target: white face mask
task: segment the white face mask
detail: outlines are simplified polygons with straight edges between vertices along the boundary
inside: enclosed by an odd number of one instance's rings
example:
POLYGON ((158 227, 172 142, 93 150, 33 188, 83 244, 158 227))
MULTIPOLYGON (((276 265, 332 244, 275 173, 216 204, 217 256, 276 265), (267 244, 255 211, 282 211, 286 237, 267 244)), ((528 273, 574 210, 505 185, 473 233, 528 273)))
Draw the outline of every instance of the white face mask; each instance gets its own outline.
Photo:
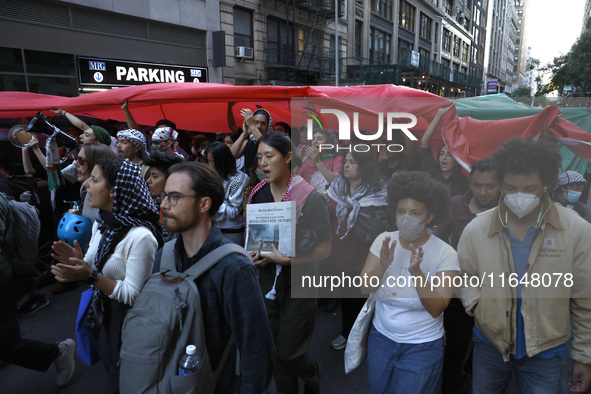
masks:
POLYGON ((518 193, 509 194, 504 196, 504 201, 508 208, 520 219, 532 212, 539 204, 540 200, 537 195, 528 193, 518 193))
POLYGON ((425 223, 419 219, 415 217, 405 214, 396 217, 396 222, 399 232, 399 237, 406 241, 411 242, 415 241, 421 234, 425 228, 425 223))

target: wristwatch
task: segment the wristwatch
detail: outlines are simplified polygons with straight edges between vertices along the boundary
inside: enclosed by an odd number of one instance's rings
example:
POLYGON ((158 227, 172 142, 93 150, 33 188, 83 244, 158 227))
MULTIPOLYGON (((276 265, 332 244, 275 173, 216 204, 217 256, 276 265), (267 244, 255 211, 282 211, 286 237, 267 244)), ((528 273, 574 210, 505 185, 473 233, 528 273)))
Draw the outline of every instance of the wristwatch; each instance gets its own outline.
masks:
POLYGON ((85 281, 85 283, 86 283, 90 285, 95 284, 93 283, 97 280, 98 272, 95 268, 85 281))

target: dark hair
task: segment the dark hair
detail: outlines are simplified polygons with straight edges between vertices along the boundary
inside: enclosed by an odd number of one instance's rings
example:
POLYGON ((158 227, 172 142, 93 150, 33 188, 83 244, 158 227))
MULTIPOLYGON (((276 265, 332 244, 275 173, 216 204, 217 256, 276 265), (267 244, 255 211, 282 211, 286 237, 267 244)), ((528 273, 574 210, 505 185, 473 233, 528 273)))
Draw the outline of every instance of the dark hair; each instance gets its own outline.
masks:
POLYGON ((493 166, 493 161, 491 158, 488 158, 477 161, 471 166, 470 176, 471 178, 475 171, 478 171, 482 173, 489 172, 493 172, 496 179, 499 180, 499 178, 493 166))
POLYGON ((492 153, 493 167, 497 174, 498 179, 502 183, 506 173, 515 174, 519 175, 524 174, 538 173, 540 179, 545 186, 552 185, 556 183, 561 160, 561 156, 556 145, 542 138, 535 142, 530 136, 526 141, 520 137, 513 137, 503 144, 503 147, 492 153))
POLYGON ((176 154, 160 151, 153 151, 147 160, 143 163, 150 167, 153 167, 159 171, 164 174, 165 178, 168 178, 169 172, 170 167, 176 164, 184 162, 183 158, 176 154))
POLYGON ((115 156, 104 156, 97 164, 101 169, 103 175, 109 188, 113 188, 116 183, 117 175, 122 166, 125 159, 115 156))
POLYGON ((191 183, 190 187, 195 193, 196 197, 196 201, 204 197, 209 197, 211 200, 211 205, 208 213, 210 217, 214 216, 223 202, 225 197, 225 193, 222 180, 218 173, 212 169, 209 165, 197 162, 183 162, 172 166, 169 170, 170 174, 181 172, 188 174, 191 178, 191 183))
POLYGON ((234 174, 237 172, 236 165, 236 160, 233 155, 229 147, 225 144, 219 141, 215 141, 208 146, 205 150, 205 157, 209 153, 211 153, 215 165, 215 169, 221 177, 225 180, 229 179, 229 176, 234 174))
POLYGON ((198 148, 200 144, 204 141, 208 141, 209 143, 209 139, 205 136, 200 134, 197 134, 191 138, 191 141, 195 140, 195 142, 191 144, 196 148, 198 148))
POLYGON ((291 150, 291 142, 289 138, 284 134, 280 132, 276 131, 272 131, 263 135, 257 142, 257 151, 260 144, 264 143, 277 150, 285 157, 291 150))
POLYGON ((291 161, 290 164, 292 169, 297 167, 301 168, 302 164, 302 161, 300 156, 298 155, 292 155, 291 161))
POLYGON ((116 155, 112 149, 108 146, 104 144, 86 144, 83 145, 86 162, 88 165, 88 171, 92 171, 95 165, 99 163, 104 157, 115 157, 116 155))
POLYGON ((234 132, 233 133, 225 134, 223 135, 222 140, 223 141, 227 135, 228 136, 232 139, 232 142, 236 142, 236 141, 238 138, 238 133, 234 132))
POLYGON ((280 126, 286 131, 288 136, 291 136, 291 128, 287 123, 280 121, 275 123, 275 126, 280 126))
POLYGON ((434 179, 427 174, 421 171, 402 171, 395 174, 388 184, 388 209, 392 218, 395 218, 398 202, 403 199, 410 198, 424 204, 427 210, 427 212, 434 215, 433 219, 430 223, 430 227, 443 223, 448 219, 450 208, 450 193, 446 185, 434 179))
POLYGON ((157 126, 164 127, 170 127, 175 130, 177 129, 176 123, 167 119, 162 119, 158 121, 155 124, 156 128, 157 126))
MULTIPOLYGON (((378 190, 380 186, 379 174, 377 170, 377 160, 376 155, 372 152, 358 152, 353 150, 352 152, 346 152, 343 158, 344 159, 348 153, 351 153, 353 160, 357 163, 362 183, 369 185, 372 190, 378 190)), ((344 160, 340 175, 342 176, 346 183, 347 187, 347 192, 351 193, 349 181, 344 176, 344 169, 345 165, 344 160)))

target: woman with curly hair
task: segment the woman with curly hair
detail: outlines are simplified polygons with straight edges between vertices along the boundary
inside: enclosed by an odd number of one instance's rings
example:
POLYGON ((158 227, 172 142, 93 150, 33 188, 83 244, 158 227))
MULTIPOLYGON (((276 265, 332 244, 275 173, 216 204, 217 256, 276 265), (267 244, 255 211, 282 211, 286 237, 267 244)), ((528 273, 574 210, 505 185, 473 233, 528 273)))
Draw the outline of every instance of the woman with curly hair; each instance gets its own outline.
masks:
POLYGON ((372 393, 394 392, 399 393, 434 392, 442 369, 444 343, 443 312, 449 303, 454 290, 450 283, 459 272, 458 255, 452 247, 429 233, 427 228, 438 224, 445 220, 450 207, 450 196, 446 186, 423 173, 418 172, 401 172, 393 178, 388 187, 388 205, 395 215, 398 231, 381 233, 371 245, 361 276, 377 277, 380 281, 368 281, 368 286, 361 290, 366 293, 375 292, 376 299, 375 312, 369 332, 367 348, 368 382, 372 393), (436 276, 442 280, 439 284, 431 279, 436 276))

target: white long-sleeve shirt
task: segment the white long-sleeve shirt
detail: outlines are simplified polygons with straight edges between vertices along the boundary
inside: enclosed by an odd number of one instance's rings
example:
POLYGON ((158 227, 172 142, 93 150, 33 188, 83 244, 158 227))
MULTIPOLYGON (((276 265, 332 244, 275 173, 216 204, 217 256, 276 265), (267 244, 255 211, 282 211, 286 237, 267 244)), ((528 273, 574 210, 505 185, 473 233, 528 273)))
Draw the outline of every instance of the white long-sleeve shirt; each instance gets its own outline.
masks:
MULTIPOLYGON (((151 273, 158 245, 156 238, 147 227, 132 227, 123 239, 117 244, 113 253, 105 264, 102 270, 103 275, 117 282, 113 292, 109 297, 132 307, 135 300, 140 293, 147 279, 151 273)), ((94 260, 102 235, 98 230, 98 224, 96 221, 93 226, 93 234, 86 254, 84 259, 89 266, 93 268, 94 260)))

